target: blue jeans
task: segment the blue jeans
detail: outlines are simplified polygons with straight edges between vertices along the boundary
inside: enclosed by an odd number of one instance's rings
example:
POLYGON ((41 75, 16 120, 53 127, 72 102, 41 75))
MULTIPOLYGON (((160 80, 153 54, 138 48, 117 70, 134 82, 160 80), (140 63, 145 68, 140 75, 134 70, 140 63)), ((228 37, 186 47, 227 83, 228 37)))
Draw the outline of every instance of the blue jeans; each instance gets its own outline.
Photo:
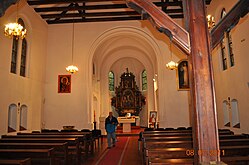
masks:
POLYGON ((116 136, 115 132, 109 133, 107 131, 107 135, 108 147, 112 147, 112 144, 115 145, 116 140, 116 136), (112 139, 112 143, 111 142, 112 139))

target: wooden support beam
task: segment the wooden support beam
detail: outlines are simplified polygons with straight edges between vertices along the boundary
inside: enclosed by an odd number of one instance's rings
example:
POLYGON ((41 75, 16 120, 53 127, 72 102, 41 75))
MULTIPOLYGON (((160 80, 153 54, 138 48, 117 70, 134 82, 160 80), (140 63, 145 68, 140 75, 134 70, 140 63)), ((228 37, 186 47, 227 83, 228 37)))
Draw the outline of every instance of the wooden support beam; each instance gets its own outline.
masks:
POLYGON ((125 0, 29 0, 26 2, 30 5, 40 5, 55 4, 61 4, 76 3, 81 3, 86 2, 84 3, 90 2, 88 3, 95 2, 114 2, 112 1, 117 2, 122 2, 125 0))
POLYGON ((223 19, 219 21, 217 25, 211 30, 211 48, 214 49, 221 41, 224 37, 224 33, 227 31, 229 31, 239 22, 240 18, 244 17, 249 11, 249 0, 239 0, 235 6, 227 13, 223 19))
POLYGON ((89 18, 81 19, 83 18, 79 19, 63 19, 63 20, 61 19, 57 21, 53 20, 47 20, 46 22, 49 24, 53 24, 70 23, 74 23, 91 22, 97 22, 114 21, 121 21, 134 20, 138 20, 142 17, 140 16, 129 16, 125 17, 111 17, 95 18, 89 18))
POLYGON ((133 16, 131 15, 141 16, 135 11, 122 11, 120 12, 99 12, 83 13, 68 13, 64 15, 58 14, 41 14, 41 17, 45 19, 52 18, 68 18, 75 17, 73 18, 82 17, 95 17, 110 16, 114 16, 112 17, 119 16, 123 16, 128 15, 133 16))
POLYGON ((188 23, 187 26, 190 34, 191 48, 191 53, 188 57, 189 64, 190 86, 191 84, 192 111, 193 135, 194 149, 195 157, 197 158, 195 164, 220 164, 219 146, 218 133, 217 118, 217 114, 215 104, 215 94, 213 76, 213 71, 211 62, 210 49, 210 38, 209 32, 207 26, 206 14, 205 9, 205 4, 204 0, 185 0, 183 5, 186 12, 185 18, 188 23))
POLYGON ((83 10, 90 10, 107 9, 114 9, 127 8, 126 4, 110 4, 112 5, 108 4, 110 5, 95 5, 81 6, 61 7, 47 7, 39 8, 35 8, 33 9, 37 12, 49 12, 62 11, 66 11, 83 10))
MULTIPOLYGON (((70 18, 75 17, 73 18, 82 17, 95 17, 110 16, 114 16, 112 17, 119 16, 123 16, 127 15, 132 16, 133 15, 139 16, 140 14, 135 11, 120 11, 116 12, 98 12, 82 13, 68 13, 61 15, 63 14, 41 14, 41 16, 43 19, 54 18, 70 18)), ((170 9, 165 12, 172 18, 183 18, 183 10, 181 9, 170 9), (178 16, 180 17, 177 17, 178 16)))
POLYGON ((151 2, 147 0, 126 0, 127 4, 130 8, 132 8, 142 15, 142 18, 146 18, 150 20, 153 25, 161 32, 172 38, 173 42, 188 55, 190 52, 190 44, 189 35, 187 31, 176 23, 166 14, 162 11, 155 5, 151 2))

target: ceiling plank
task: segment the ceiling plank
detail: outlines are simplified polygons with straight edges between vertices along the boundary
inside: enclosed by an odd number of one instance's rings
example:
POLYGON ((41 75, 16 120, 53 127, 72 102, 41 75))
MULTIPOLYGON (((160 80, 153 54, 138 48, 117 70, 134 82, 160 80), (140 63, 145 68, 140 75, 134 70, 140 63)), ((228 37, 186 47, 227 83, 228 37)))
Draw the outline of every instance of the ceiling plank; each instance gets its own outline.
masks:
POLYGON ((88 13, 83 13, 85 14, 81 13, 82 14, 78 13, 72 13, 66 14, 62 16, 61 14, 41 14, 41 16, 43 19, 54 18, 65 18, 76 17, 74 18, 79 17, 88 17, 105 16, 115 16, 132 15, 141 15, 139 14, 135 11, 123 11, 121 12, 104 12, 88 13))
MULTIPOLYGON (((121 11, 119 12, 101 12, 85 13, 70 13, 62 15, 60 14, 41 14, 41 16, 43 19, 54 18, 60 18, 81 17, 86 17, 107 16, 116 16, 133 15, 141 15, 135 11, 121 11)), ((183 10, 181 9, 169 9, 165 12, 169 14, 179 14, 183 16, 183 10)), ((182 16, 181 18, 183 18, 182 16)))
POLYGON ((124 0, 30 0, 26 2, 31 6, 34 5, 41 5, 56 4, 60 4, 75 3, 80 3, 85 2, 83 3, 90 2, 113 2, 117 1, 120 2, 124 2, 124 0))
POLYGON ((75 23, 90 22, 98 22, 113 21, 119 21, 134 20, 140 20, 141 18, 141 16, 131 16, 129 17, 111 17, 107 18, 109 17, 103 18, 94 18, 88 19, 90 18, 80 19, 72 19, 60 20, 56 21, 52 20, 47 20, 47 23, 50 24, 54 24, 69 23, 75 23))
MULTIPOLYGON (((27 3, 34 8, 34 9, 48 24, 69 23, 73 23, 76 18, 78 22, 94 22, 109 21, 136 20, 140 20, 141 18, 137 12, 132 10, 127 7, 125 0, 27 0, 27 3)), ((158 2, 153 2, 158 8, 163 9, 165 13, 166 13, 172 18, 184 18, 182 4, 182 0, 172 0, 174 1, 166 0, 158 0, 158 2)), ((206 0, 206 4, 210 4, 211 0, 206 0)))
POLYGON ((34 8, 36 12, 47 12, 62 11, 66 11, 83 10, 89 10, 106 9, 112 9, 125 8, 129 8, 125 5, 127 4, 114 4, 110 5, 98 5, 84 6, 80 6, 64 7, 50 7, 38 8, 34 8))

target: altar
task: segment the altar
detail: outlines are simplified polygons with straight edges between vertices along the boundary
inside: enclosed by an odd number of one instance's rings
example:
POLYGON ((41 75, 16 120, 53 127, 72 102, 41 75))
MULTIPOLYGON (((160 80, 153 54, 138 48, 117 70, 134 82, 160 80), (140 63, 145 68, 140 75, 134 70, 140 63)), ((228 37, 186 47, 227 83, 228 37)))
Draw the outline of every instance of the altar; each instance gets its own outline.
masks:
POLYGON ((131 123, 136 123, 136 125, 140 123, 137 122, 139 122, 139 118, 138 116, 134 117, 136 116, 132 117, 119 117, 117 118, 119 123, 123 124, 123 132, 131 132, 131 123))

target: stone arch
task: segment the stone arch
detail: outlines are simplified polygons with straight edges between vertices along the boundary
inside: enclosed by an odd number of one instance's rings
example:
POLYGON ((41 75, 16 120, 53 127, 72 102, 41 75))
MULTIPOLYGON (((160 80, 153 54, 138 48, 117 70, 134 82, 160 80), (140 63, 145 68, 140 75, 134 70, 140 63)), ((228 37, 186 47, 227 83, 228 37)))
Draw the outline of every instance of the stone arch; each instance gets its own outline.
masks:
MULTIPOLYGON (((105 99, 109 97, 108 91, 103 91, 103 84, 107 84, 107 82, 103 82, 103 77, 104 73, 108 73, 109 70, 114 63, 121 59, 128 58, 134 59, 139 61, 143 64, 145 69, 150 72, 148 78, 152 79, 152 75, 157 72, 158 64, 159 61, 162 61, 162 56, 160 51, 159 46, 153 37, 146 32, 136 27, 128 26, 124 26, 120 27, 109 29, 104 32, 93 42, 89 52, 89 61, 92 61, 89 64, 89 69, 91 72, 92 64, 95 63, 96 65, 96 83, 102 84, 99 89, 101 94, 101 115, 107 115, 108 109, 112 108, 102 104, 106 101, 108 104, 108 100, 103 101, 103 97, 105 99)), ((89 71, 89 84, 94 84, 93 80, 91 77, 92 73, 89 71)), ((153 88, 148 91, 150 97, 154 97, 153 88)), ((92 95, 94 89, 89 89, 89 95, 93 96, 92 95)), ((154 105, 151 105, 150 109, 154 109, 154 105)), ((93 104, 89 101, 90 106, 93 104)))

